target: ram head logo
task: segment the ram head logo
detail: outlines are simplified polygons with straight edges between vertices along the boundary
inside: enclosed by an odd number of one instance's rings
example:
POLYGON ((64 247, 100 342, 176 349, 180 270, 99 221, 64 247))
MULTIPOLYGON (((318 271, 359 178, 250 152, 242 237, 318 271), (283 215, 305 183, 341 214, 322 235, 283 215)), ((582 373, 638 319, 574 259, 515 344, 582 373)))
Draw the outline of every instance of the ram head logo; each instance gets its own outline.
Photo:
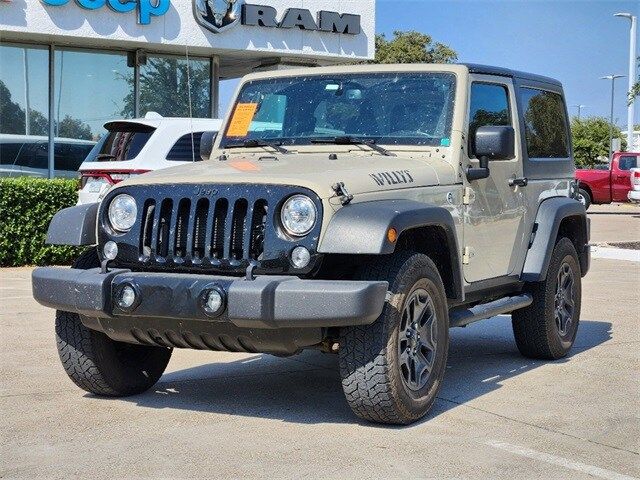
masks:
POLYGON ((239 17, 238 13, 240 4, 242 0, 194 0, 194 13, 197 21, 206 28, 215 33, 219 33, 234 25, 238 21, 239 17))

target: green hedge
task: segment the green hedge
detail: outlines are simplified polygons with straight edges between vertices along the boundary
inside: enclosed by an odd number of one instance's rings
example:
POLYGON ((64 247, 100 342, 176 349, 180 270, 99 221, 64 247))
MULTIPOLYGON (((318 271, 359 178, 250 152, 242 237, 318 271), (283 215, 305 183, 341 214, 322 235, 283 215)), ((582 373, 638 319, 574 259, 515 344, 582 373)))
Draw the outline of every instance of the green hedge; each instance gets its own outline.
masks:
POLYGON ((44 245, 48 226, 54 214, 62 208, 76 205, 78 181, 74 179, 58 179, 52 180, 22 177, 0 179, 0 266, 44 265, 49 264, 68 264, 79 254, 79 249, 74 247, 44 245))

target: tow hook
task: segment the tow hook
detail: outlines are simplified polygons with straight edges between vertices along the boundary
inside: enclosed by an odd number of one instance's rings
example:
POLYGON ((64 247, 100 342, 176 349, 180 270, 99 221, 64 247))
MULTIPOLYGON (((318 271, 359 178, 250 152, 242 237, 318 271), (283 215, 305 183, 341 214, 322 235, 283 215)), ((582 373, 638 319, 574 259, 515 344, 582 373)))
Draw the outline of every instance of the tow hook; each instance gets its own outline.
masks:
POLYGON ((348 192, 345 186, 344 182, 339 182, 331 186, 336 194, 340 197, 341 204, 344 206, 348 205, 353 200, 354 196, 348 192))
POLYGON ((251 261, 248 266, 246 270, 246 273, 245 280, 250 281, 256 280, 255 279, 254 271, 257 266, 257 262, 255 261, 251 261))

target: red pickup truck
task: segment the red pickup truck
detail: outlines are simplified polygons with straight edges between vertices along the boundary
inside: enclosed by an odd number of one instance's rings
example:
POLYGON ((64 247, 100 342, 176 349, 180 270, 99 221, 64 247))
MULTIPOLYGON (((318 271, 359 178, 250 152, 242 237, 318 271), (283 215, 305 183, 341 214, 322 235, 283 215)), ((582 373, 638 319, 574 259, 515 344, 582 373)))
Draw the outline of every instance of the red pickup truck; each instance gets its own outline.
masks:
POLYGON ((628 193, 631 189, 630 170, 638 167, 640 154, 636 152, 614 152, 612 160, 609 165, 602 169, 577 169, 575 175, 580 184, 579 197, 580 201, 588 208, 592 204, 605 204, 613 202, 628 202, 628 193))

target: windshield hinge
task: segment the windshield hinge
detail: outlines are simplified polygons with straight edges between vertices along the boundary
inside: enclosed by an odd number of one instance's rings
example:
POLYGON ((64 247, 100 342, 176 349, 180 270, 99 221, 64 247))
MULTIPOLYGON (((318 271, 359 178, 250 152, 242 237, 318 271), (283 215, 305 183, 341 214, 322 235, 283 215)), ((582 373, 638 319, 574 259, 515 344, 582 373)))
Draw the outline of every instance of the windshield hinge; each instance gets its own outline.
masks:
POLYGON ((470 205, 475 196, 475 193, 471 187, 465 187, 464 191, 463 200, 463 205, 470 205))
POLYGON ((353 200, 354 196, 349 193, 346 188, 344 182, 339 182, 331 186, 332 188, 336 194, 336 195, 340 196, 341 205, 345 206, 349 204, 353 200))
POLYGON ((463 251, 463 262, 462 260, 463 265, 467 265, 470 263, 471 257, 472 256, 470 247, 466 246, 463 251))

